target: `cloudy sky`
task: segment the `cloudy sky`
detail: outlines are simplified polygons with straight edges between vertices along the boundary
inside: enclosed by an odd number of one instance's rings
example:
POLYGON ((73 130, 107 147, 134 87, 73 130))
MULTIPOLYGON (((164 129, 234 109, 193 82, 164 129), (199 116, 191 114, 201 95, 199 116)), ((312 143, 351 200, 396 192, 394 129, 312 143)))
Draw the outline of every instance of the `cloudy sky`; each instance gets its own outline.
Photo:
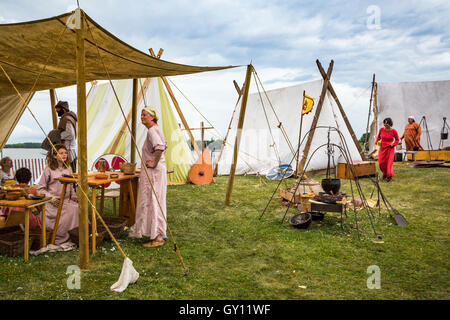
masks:
MULTIPOLYGON (((335 62, 331 80, 357 136, 365 132, 369 104, 372 75, 376 73, 376 81, 384 82, 449 80, 450 75, 450 4, 449 0, 403 1, 334 1, 250 0, 242 1, 228 0, 166 1, 134 0, 125 1, 115 0, 90 1, 79 0, 81 8, 93 19, 120 39, 145 52, 151 47, 156 51, 164 47, 163 59, 179 63, 204 66, 243 65, 237 69, 169 78, 189 100, 174 87, 172 88, 191 127, 197 127, 204 119, 194 110, 191 103, 201 110, 203 115, 224 135, 237 98, 233 80, 242 85, 245 75, 245 65, 252 63, 267 90, 321 78, 315 62, 318 58, 326 70, 331 59, 335 62)), ((76 6, 76 0, 14 1, 0 0, 0 24, 40 19, 72 11, 76 6)), ((43 134, 26 111, 8 142, 43 141, 43 134)), ((50 102, 48 92, 38 92, 29 105, 45 128, 51 129, 50 102)), ((76 91, 74 87, 57 89, 57 98, 69 101, 72 108, 76 110, 76 91)), ((257 91, 254 84, 250 92, 257 91)))

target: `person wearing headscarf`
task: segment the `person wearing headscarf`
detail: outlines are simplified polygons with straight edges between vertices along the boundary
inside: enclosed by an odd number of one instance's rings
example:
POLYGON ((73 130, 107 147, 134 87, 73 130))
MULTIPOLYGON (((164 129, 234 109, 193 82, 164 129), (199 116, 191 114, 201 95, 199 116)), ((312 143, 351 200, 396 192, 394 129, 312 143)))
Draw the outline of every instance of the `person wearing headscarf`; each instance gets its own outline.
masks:
POLYGON ((395 151, 394 147, 398 144, 399 140, 398 134, 396 130, 392 128, 393 123, 391 118, 387 118, 383 120, 384 127, 381 128, 377 137, 375 143, 380 146, 378 153, 378 160, 380 169, 383 174, 383 180, 389 182, 391 181, 394 175, 393 166, 395 151))
POLYGON ((77 150, 77 145, 76 141, 77 133, 77 115, 73 112, 69 110, 69 105, 67 101, 60 101, 55 105, 55 109, 60 119, 60 121, 57 128, 60 132, 61 136, 61 143, 64 144, 67 149, 68 155, 68 159, 73 172, 76 172, 77 150))
POLYGON ((135 224, 131 229, 133 237, 149 236, 150 242, 142 244, 145 247, 155 247, 162 246, 168 239, 166 235, 166 227, 167 229, 166 217, 167 170, 165 164, 165 160, 164 153, 167 148, 167 144, 164 137, 162 130, 158 123, 159 118, 155 109, 151 107, 145 106, 141 113, 141 123, 148 129, 145 141, 142 150, 142 161, 139 179, 139 189, 137 199, 135 224))
POLYGON ((399 138, 402 140, 404 139, 407 151, 414 151, 423 150, 423 148, 420 143, 421 132, 422 132, 420 125, 416 122, 413 116, 409 116, 408 119, 408 123, 405 127, 405 129, 403 135, 399 138))

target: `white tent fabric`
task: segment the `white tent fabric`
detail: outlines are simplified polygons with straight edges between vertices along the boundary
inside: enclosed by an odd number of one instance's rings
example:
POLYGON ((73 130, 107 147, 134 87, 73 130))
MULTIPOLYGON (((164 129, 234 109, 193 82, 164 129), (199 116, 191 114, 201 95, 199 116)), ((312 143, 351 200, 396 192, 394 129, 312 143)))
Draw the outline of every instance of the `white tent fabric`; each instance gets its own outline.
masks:
MULTIPOLYGON (((300 149, 300 160, 307 140, 307 135, 312 123, 323 85, 323 80, 317 80, 289 87, 266 91, 269 101, 264 92, 249 95, 246 110, 236 169, 236 175, 251 174, 265 175, 272 168, 281 164, 291 164, 294 170, 296 166, 296 160, 292 161, 298 146, 301 109, 304 89, 306 94, 314 98, 315 104, 312 111, 303 117, 302 132, 303 142, 300 149), (291 145, 292 149, 284 137, 279 127, 277 116, 285 129, 291 145), (277 118, 272 110, 270 103, 275 111, 277 118)), ((332 96, 327 92, 318 122, 317 127, 323 126, 335 128, 342 132, 343 136, 351 157, 355 161, 360 161, 361 157, 353 141, 340 112, 332 96)), ((327 168, 328 161, 326 145, 314 152, 319 146, 327 143, 328 128, 316 128, 307 159, 311 162, 306 166, 306 171, 318 170, 327 168)), ((233 119, 228 138, 218 165, 218 175, 225 175, 229 174, 233 158, 234 147, 240 106, 238 106, 233 119)), ((342 147, 343 144, 336 131, 332 131, 330 135, 330 141, 342 147)), ((334 160, 336 165, 338 161, 345 161, 339 149, 335 148, 334 160)))
MULTIPOLYGON (((378 129, 383 126, 383 119, 390 117, 393 121, 394 127, 398 132, 399 136, 401 136, 407 123, 407 118, 411 115, 415 117, 415 120, 418 124, 424 116, 427 124, 431 142, 430 148, 427 142, 427 137, 424 126, 422 125, 421 145, 425 149, 438 149, 440 141, 440 133, 443 126, 443 117, 450 118, 450 80, 445 81, 413 82, 385 83, 377 83, 377 125, 378 129)), ((449 146, 449 140, 444 140, 444 146, 449 146)), ((372 137, 376 136, 377 132, 371 131, 372 137)))

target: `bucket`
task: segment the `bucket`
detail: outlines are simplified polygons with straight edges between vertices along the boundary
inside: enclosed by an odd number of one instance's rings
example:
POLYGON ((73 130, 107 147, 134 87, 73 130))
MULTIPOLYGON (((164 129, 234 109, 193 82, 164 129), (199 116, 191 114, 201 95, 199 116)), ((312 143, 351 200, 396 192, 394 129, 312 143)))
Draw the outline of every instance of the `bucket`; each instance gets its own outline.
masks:
POLYGON ((441 140, 447 140, 448 138, 448 132, 441 132, 441 140))

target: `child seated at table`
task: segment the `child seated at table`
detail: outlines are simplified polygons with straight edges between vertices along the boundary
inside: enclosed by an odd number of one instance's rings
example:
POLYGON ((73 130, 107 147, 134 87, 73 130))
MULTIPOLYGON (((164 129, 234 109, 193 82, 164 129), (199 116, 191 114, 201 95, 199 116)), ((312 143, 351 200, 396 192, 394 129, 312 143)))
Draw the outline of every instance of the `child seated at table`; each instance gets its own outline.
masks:
MULTIPOLYGON (((68 175, 72 174, 72 170, 68 161, 68 153, 66 147, 61 144, 55 145, 56 153, 53 148, 49 150, 46 159, 47 164, 43 172, 37 190, 39 193, 52 198, 51 202, 45 204, 46 222, 47 229, 53 229, 55 224, 63 184, 55 179, 64 175, 68 175)), ((68 184, 63 201, 63 205, 56 233, 55 244, 59 245, 68 241, 70 237, 68 232, 72 229, 78 227, 78 203, 75 190, 72 184, 68 184)))
MULTIPOLYGON (((31 171, 27 168, 24 167, 17 170, 15 175, 15 179, 17 183, 12 187, 21 187, 29 193, 36 195, 36 188, 29 186, 31 179, 31 171)), ((41 230, 41 222, 38 216, 32 213, 29 217, 29 230, 37 229, 41 230)), ((24 211, 24 208, 10 207, 1 207, 2 214, 7 216, 13 211, 24 211)))

